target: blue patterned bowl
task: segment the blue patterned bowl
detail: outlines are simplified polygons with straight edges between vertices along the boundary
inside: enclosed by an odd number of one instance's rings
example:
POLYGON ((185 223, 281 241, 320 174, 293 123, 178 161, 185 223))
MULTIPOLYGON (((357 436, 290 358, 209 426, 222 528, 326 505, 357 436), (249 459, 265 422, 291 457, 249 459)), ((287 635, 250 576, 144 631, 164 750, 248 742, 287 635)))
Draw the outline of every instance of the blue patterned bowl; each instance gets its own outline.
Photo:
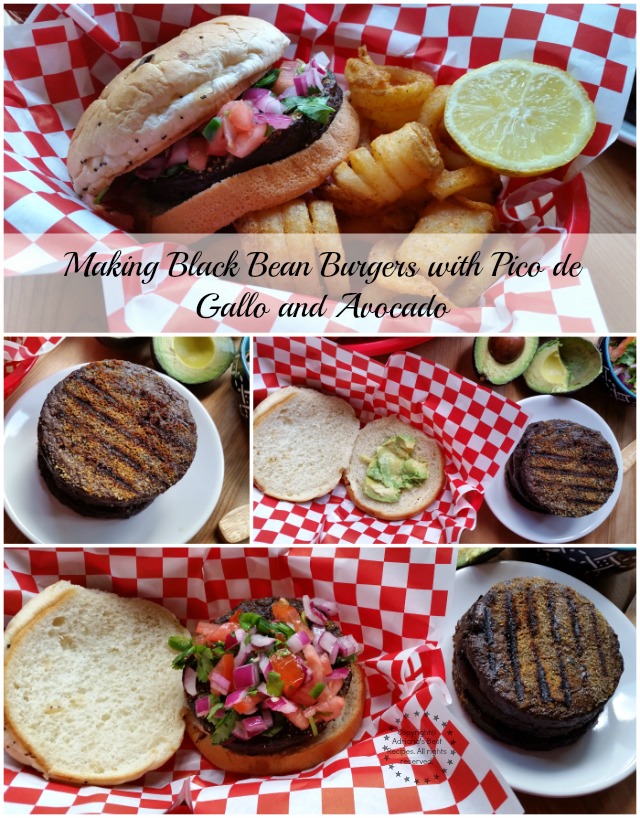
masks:
POLYGON ((636 401, 636 393, 634 392, 621 381, 614 371, 614 367, 610 359, 609 350, 609 345, 610 337, 606 336, 599 341, 599 347, 603 361, 603 371, 601 377, 608 389, 618 401, 631 405, 635 405, 636 401))
POLYGON ((249 417, 250 395, 250 378, 249 359, 250 337, 246 336, 242 340, 233 362, 231 372, 232 385, 238 394, 238 405, 240 413, 243 419, 248 421, 249 417))

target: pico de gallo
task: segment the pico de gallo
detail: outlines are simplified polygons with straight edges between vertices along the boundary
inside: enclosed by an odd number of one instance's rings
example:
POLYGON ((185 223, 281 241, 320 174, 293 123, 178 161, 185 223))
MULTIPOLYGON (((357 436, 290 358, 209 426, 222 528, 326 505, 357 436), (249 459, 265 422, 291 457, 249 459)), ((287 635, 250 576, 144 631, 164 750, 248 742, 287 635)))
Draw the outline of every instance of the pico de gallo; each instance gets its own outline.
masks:
POLYGON ((361 649, 351 635, 343 635, 335 622, 329 618, 338 612, 333 602, 305 596, 300 599, 269 598, 244 602, 216 623, 199 622, 192 638, 170 637, 169 646, 179 652, 172 663, 174 668, 183 669, 183 682, 189 705, 215 744, 224 744, 244 752, 261 751, 265 746, 290 747, 317 735, 342 712, 351 677, 351 667, 361 649))
POLYGON ((609 357, 614 371, 619 380, 632 392, 636 393, 636 337, 627 337, 625 338, 611 338, 609 341, 609 357))

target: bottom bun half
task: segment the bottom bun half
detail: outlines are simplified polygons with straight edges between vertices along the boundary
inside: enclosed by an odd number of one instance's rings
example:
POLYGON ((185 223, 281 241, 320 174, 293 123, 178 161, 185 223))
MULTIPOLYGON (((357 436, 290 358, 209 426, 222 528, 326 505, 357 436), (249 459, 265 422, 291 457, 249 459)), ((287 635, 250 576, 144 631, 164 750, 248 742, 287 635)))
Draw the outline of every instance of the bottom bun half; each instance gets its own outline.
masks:
POLYGON ((227 178, 174 207, 156 216, 151 215, 150 223, 144 227, 154 233, 203 233, 216 232, 246 214, 288 202, 321 184, 332 171, 358 144, 360 128, 358 114, 345 98, 340 109, 323 135, 308 147, 284 159, 227 178))
POLYGON ((345 748, 354 737, 362 721, 365 702, 365 685, 364 674, 361 668, 354 664, 352 668, 352 677, 344 708, 340 716, 333 721, 329 722, 322 733, 309 741, 306 745, 285 751, 261 755, 246 755, 229 750, 221 745, 212 745, 210 735, 203 730, 197 717, 190 710, 186 718, 187 731, 199 751, 216 766, 223 770, 248 776, 259 776, 282 775, 301 771, 315 766, 327 760, 345 748))

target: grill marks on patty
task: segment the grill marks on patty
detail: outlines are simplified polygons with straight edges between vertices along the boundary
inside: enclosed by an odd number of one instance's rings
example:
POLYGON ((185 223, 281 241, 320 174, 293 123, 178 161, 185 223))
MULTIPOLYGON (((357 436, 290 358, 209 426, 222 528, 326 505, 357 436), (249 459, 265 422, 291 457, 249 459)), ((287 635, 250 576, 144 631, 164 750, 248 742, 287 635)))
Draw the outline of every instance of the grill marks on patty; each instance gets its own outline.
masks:
POLYGON ((530 424, 509 459, 506 470, 507 486, 516 500, 531 510, 568 517, 580 517, 597 511, 608 499, 614 490, 618 472, 617 462, 611 446, 599 432, 570 421, 550 420, 530 424))
POLYGON ((155 373, 146 368, 119 361, 102 361, 76 370, 53 389, 45 401, 38 426, 39 460, 44 462, 44 470, 60 491, 82 502, 119 507, 145 504, 166 490, 184 475, 195 454, 196 438, 195 422, 184 398, 155 373))
POLYGON ((454 640, 454 681, 461 700, 472 716, 484 729, 504 741, 537 748, 571 742, 591 726, 616 688, 623 668, 617 637, 603 617, 589 601, 568 587, 536 578, 523 578, 496 585, 469 610, 458 623, 454 640))

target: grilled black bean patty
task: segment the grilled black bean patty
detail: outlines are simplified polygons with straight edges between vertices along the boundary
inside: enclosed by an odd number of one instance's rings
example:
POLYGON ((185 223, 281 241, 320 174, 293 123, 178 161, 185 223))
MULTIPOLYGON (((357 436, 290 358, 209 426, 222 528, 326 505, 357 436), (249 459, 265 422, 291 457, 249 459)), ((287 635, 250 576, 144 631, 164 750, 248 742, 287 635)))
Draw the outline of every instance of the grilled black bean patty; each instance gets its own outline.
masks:
POLYGON ((56 496, 79 513, 95 516, 128 516, 141 510, 156 497, 176 483, 187 471, 195 455, 197 439, 196 425, 186 400, 165 380, 148 368, 124 361, 108 360, 89 364, 74 371, 54 387, 43 404, 38 423, 38 464, 43 477, 56 496))
POLYGON ((520 578, 496 584, 469 609, 458 623, 454 637, 454 684, 461 703, 480 727, 499 740, 531 749, 547 749, 572 743, 594 725, 618 684, 624 667, 617 636, 603 617, 589 600, 569 587, 538 578, 520 578))

